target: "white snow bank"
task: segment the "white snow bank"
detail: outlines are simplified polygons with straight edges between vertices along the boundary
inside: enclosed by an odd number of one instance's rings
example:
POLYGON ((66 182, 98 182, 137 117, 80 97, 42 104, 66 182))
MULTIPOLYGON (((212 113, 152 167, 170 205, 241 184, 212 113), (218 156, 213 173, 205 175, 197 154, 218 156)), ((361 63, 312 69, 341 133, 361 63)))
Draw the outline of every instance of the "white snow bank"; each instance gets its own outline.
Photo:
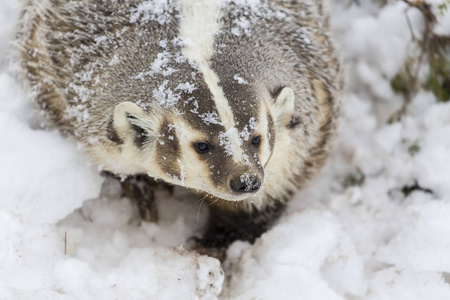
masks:
POLYGON ((197 255, 182 248, 170 248, 157 246, 135 247, 130 246, 130 239, 125 232, 118 231, 107 235, 109 239, 102 246, 95 243, 97 237, 91 236, 76 250, 73 240, 89 234, 81 230, 67 229, 69 245, 68 254, 64 255, 64 242, 61 230, 53 226, 29 226, 15 215, 6 213, 2 210, 0 214, 0 223, 8 226, 0 226, 0 235, 2 239, 0 246, 0 295, 2 300, 25 299, 93 299, 97 300, 124 299, 214 299, 221 289, 224 276, 219 263, 216 259, 197 255), (86 248, 87 243, 94 244, 99 248, 86 248), (76 251, 76 255, 70 252, 76 251))
MULTIPOLYGON (((242 243, 237 242, 228 251, 229 272, 233 274, 228 288, 229 294, 224 296, 228 299, 344 299, 329 287, 327 281, 322 277, 326 273, 326 277, 333 278, 336 270, 337 257, 333 258, 339 242, 340 227, 338 222, 331 214, 313 210, 307 210, 303 212, 287 217, 277 226, 266 234, 252 246, 248 246, 242 249, 242 243)), ((352 271, 346 272, 347 280, 353 279, 354 287, 358 290, 362 279, 362 263, 360 260, 352 271)), ((353 292, 353 288, 341 283, 339 279, 333 282, 338 289, 345 292, 349 289, 353 292)))
POLYGON ((98 197, 102 180, 97 170, 88 165, 86 158, 78 151, 75 142, 62 138, 57 131, 52 132, 31 128, 28 118, 31 112, 30 105, 26 102, 26 98, 20 91, 20 87, 10 75, 3 72, 0 77, 0 134, 3 145, 0 149, 0 155, 2 159, 0 171, 0 194, 2 195, 1 208, 11 211, 19 215, 29 224, 52 224, 79 207, 85 198, 98 197))
POLYGON ((370 286, 371 292, 369 296, 363 299, 372 300, 377 300, 381 299, 386 300, 412 300, 435 299, 449 299, 450 293, 448 283, 438 273, 417 272, 401 268, 399 269, 391 267, 392 268, 387 268, 375 273, 370 286))
POLYGON ((19 8, 20 2, 16 0, 2 0, 0 3, 0 20, 2 20, 0 28, 0 68, 4 63, 5 65, 7 60, 3 59, 7 53, 9 49, 9 45, 13 37, 12 33, 16 25, 16 18, 19 12, 19 8))
POLYGON ((377 258, 384 262, 404 267, 410 267, 417 271, 424 271, 445 272, 450 273, 450 261, 447 256, 450 252, 450 223, 448 219, 450 215, 450 203, 446 203, 439 201, 434 201, 426 197, 420 197, 418 193, 414 198, 417 199, 414 203, 405 208, 409 214, 413 215, 413 219, 409 226, 401 229, 396 237, 391 239, 387 245, 378 251, 377 258))

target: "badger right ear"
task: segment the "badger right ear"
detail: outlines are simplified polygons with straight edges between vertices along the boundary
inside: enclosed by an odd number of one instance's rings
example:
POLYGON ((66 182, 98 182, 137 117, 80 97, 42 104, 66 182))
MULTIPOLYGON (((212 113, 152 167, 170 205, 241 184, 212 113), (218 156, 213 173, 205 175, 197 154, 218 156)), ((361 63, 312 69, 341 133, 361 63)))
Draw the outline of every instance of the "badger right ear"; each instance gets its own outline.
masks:
POLYGON ((275 111, 275 121, 278 127, 280 128, 288 126, 290 123, 294 113, 294 102, 295 98, 294 93, 292 89, 288 87, 283 87, 276 97, 274 105, 275 111))
POLYGON ((113 125, 116 132, 120 140, 127 144, 134 143, 138 148, 142 148, 150 144, 154 139, 157 126, 157 120, 142 109, 142 108, 135 104, 130 102, 122 102, 116 106, 114 110, 113 125))

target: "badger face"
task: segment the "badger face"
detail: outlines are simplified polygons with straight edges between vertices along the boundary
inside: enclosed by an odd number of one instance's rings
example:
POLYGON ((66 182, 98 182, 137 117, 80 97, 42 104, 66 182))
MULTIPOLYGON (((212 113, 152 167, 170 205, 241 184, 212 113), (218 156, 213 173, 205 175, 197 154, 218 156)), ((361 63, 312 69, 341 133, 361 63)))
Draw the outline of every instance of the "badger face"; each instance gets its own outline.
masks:
MULTIPOLYGON (((288 130, 294 109, 294 95, 292 89, 285 87, 274 97, 262 88, 256 90, 251 97, 258 101, 239 101, 243 106, 223 108, 231 103, 218 103, 218 95, 210 92, 209 87, 205 83, 205 89, 189 94, 191 100, 176 109, 152 108, 145 109, 131 102, 123 102, 117 105, 114 112, 113 126, 122 142, 120 146, 123 157, 132 161, 151 176, 175 184, 202 191, 212 196, 231 201, 238 201, 254 196, 264 188, 265 168, 269 163, 277 139, 289 139, 288 130), (200 98, 209 95, 210 99, 200 98), (243 107, 250 103, 252 107, 243 107)), ((246 86, 247 92, 240 90, 237 94, 250 95, 246 86)))

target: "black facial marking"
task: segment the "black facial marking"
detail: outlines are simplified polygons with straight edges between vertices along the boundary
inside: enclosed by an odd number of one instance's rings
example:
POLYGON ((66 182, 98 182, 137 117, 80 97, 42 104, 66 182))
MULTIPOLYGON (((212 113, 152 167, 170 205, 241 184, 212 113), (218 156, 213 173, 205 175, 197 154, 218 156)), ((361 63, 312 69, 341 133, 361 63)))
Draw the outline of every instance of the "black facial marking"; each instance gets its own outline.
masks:
POLYGON ((149 135, 147 131, 141 127, 137 125, 133 124, 131 124, 131 127, 135 134, 134 142, 137 147, 141 149, 150 141, 149 135))
POLYGON ((278 86, 269 91, 270 94, 273 100, 275 101, 275 100, 281 92, 285 87, 286 86, 278 86))
MULTIPOLYGON (((236 123, 236 127, 239 131, 243 131, 245 127, 250 123, 250 119, 254 118, 254 122, 258 122, 258 114, 254 114, 260 110, 260 100, 258 96, 253 82, 254 78, 250 72, 244 72, 244 70, 252 70, 251 66, 247 66, 248 62, 242 60, 240 56, 245 54, 237 52, 233 53, 231 49, 227 49, 234 54, 223 56, 225 55, 214 54, 211 60, 211 68, 217 75, 219 79, 218 85, 221 87, 225 97, 228 101, 236 123), (240 74, 238 75, 248 82, 241 84, 235 79, 236 74, 240 74)), ((220 38, 216 41, 216 45, 220 43, 220 38)))
POLYGON ((161 125, 158 132, 158 138, 155 142, 156 148, 156 154, 158 163, 162 171, 170 176, 176 177, 181 180, 180 171, 180 167, 177 159, 180 158, 180 143, 177 134, 176 129, 166 120, 164 120, 161 125))
POLYGON ((107 138, 111 141, 119 145, 123 144, 123 141, 119 136, 113 125, 113 119, 112 119, 108 122, 107 129, 107 138))
MULTIPOLYGON (((209 87, 206 83, 203 74, 193 69, 177 72, 171 75, 172 77, 177 76, 178 73, 186 72, 190 73, 195 72, 196 76, 195 85, 196 89, 190 92, 181 92, 181 101, 178 101, 177 106, 178 110, 183 112, 183 120, 194 129, 201 132, 206 133, 205 130, 212 132, 216 135, 221 131, 225 131, 220 122, 219 114, 216 107, 214 99, 209 87), (208 119, 213 119, 216 120, 212 122, 204 121, 208 119), (208 116, 212 116, 212 118, 208 118, 208 116)), ((178 81, 183 82, 190 80, 185 78, 179 78, 178 81)), ((176 90, 176 87, 172 88, 176 90)))
POLYGON ((129 119, 136 120, 137 118, 136 117, 132 115, 127 113, 126 115, 127 119, 129 119))
POLYGON ((209 137, 211 142, 209 145, 210 151, 203 154, 197 154, 198 159, 204 161, 209 168, 209 177, 212 182, 212 184, 218 187, 229 186, 225 179, 232 170, 236 167, 233 163, 233 160, 226 156, 223 147, 219 146, 220 142, 217 135, 215 134, 209 137))
POLYGON ((301 124, 301 120, 299 116, 295 116, 294 114, 291 119, 289 124, 287 126, 288 129, 292 129, 297 127, 297 126, 301 124))
POLYGON ((272 117, 269 113, 267 116, 268 124, 268 138, 270 150, 271 153, 273 153, 275 142, 275 135, 276 135, 274 126, 274 122, 272 117))

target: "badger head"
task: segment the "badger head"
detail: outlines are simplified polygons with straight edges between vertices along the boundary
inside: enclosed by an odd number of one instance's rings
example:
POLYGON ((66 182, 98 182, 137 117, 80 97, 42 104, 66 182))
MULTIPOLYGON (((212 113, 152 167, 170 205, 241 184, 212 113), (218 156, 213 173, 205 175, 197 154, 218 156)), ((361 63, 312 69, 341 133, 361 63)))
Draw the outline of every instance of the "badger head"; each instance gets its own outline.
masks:
POLYGON ((293 119, 294 105, 294 92, 290 87, 279 88, 273 95, 266 89, 243 85, 237 86, 231 89, 223 89, 216 85, 216 89, 211 92, 210 85, 199 86, 193 91, 186 92, 176 107, 153 106, 143 107, 133 102, 122 102, 115 107, 112 126, 120 141, 121 157, 136 166, 140 172, 146 172, 151 176, 168 182, 204 192, 212 196, 227 200, 238 201, 257 195, 265 186, 266 168, 270 162, 276 141, 287 141, 291 138, 288 132, 293 119))
MULTIPOLYGON (((255 34, 252 39, 239 37, 231 28, 228 9, 235 6, 221 5, 213 1, 185 0, 180 2, 180 18, 175 18, 173 31, 162 32, 160 39, 164 39, 164 43, 158 42, 151 47, 146 43, 153 40, 158 41, 157 35, 145 40, 145 47, 140 47, 133 60, 127 54, 118 66, 123 65, 113 78, 121 78, 116 90, 109 93, 113 97, 130 100, 116 104, 111 124, 120 141, 120 160, 126 161, 121 166, 134 166, 130 169, 116 168, 117 172, 126 173, 146 172, 151 176, 175 184, 202 191, 222 199, 236 201, 255 196, 268 185, 268 173, 278 172, 281 179, 290 159, 278 159, 293 152, 289 148, 292 136, 290 128, 296 119, 294 115, 294 89, 298 92, 297 79, 291 71, 297 62, 295 53, 286 51, 286 47, 273 45, 273 41, 265 35, 264 42, 261 34, 255 34), (142 72, 142 62, 154 62, 147 68, 151 72, 142 72), (254 47, 255 44, 271 44, 271 47, 254 47), (141 71, 140 76, 136 76, 137 72, 126 74, 134 70, 141 71), (276 166, 281 163, 285 164, 282 169, 276 166), (163 51, 157 55, 154 49, 163 51), (278 158, 271 161, 274 153, 278 158), (135 99, 138 95, 142 100, 135 99), (134 98, 130 99, 130 92, 134 98)), ((261 32, 261 27, 255 27, 255 32, 261 32)))

